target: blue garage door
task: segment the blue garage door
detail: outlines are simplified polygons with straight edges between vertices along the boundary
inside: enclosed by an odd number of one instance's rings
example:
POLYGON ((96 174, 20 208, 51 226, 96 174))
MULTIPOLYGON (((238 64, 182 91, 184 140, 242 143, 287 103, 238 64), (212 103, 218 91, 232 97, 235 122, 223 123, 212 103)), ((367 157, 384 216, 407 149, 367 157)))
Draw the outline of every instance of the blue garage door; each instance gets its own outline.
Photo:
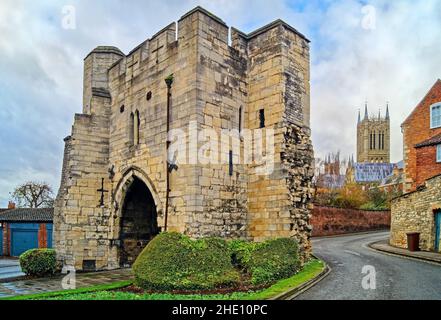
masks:
POLYGON ((39 225, 30 223, 31 224, 24 224, 14 223, 10 225, 11 233, 11 255, 17 257, 26 251, 30 249, 38 248, 38 231, 39 225))
POLYGON ((47 248, 52 248, 53 226, 53 224, 52 223, 48 223, 46 224, 47 232, 47 248))
POLYGON ((0 256, 4 255, 3 254, 3 229, 4 228, 0 227, 0 256))

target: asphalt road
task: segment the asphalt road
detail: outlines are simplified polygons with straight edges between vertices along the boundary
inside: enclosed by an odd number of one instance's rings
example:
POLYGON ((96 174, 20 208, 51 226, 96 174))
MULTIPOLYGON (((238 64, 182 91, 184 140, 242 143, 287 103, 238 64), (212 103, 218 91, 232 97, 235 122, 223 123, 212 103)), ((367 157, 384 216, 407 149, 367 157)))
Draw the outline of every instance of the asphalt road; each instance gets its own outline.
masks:
POLYGON ((24 275, 21 270, 18 259, 10 259, 0 258, 0 280, 5 279, 7 279, 17 277, 24 275))
POLYGON ((325 260, 333 270, 327 277, 310 289, 296 298, 306 300, 350 300, 354 299, 363 300, 407 300, 432 299, 441 300, 441 266, 380 253, 366 247, 368 243, 388 238, 388 232, 325 238, 318 238, 313 240, 313 250, 316 255, 325 260), (375 267, 376 289, 369 288, 366 284, 371 285, 374 281, 363 281, 363 277, 370 276, 369 280, 373 280, 373 268, 365 267, 369 273, 362 273, 364 265, 375 267))

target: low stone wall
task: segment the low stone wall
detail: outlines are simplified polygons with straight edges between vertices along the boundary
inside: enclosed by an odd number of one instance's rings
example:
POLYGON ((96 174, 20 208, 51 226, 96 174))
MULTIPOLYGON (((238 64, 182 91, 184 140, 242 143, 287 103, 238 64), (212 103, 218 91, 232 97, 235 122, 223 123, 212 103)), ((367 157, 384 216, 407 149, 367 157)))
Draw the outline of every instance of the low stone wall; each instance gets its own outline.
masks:
POLYGON ((312 212, 311 223, 313 227, 312 236, 326 236, 350 233, 388 229, 390 226, 390 211, 371 211, 351 209, 345 209, 332 207, 314 206, 312 212))
POLYGON ((407 248, 407 233, 416 232, 420 232, 420 248, 426 251, 430 251, 434 250, 435 245, 435 213, 441 211, 441 175, 426 181, 424 186, 421 186, 418 191, 408 193, 392 201, 391 232, 390 244, 397 247, 407 248))

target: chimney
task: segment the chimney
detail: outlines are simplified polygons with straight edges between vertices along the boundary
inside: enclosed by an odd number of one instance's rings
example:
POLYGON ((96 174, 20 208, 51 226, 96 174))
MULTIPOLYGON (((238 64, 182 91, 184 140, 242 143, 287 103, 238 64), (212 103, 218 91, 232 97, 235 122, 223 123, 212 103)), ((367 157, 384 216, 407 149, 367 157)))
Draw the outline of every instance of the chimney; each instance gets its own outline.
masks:
POLYGON ((15 202, 9 201, 8 205, 8 209, 15 209, 16 208, 16 204, 14 203, 15 202))

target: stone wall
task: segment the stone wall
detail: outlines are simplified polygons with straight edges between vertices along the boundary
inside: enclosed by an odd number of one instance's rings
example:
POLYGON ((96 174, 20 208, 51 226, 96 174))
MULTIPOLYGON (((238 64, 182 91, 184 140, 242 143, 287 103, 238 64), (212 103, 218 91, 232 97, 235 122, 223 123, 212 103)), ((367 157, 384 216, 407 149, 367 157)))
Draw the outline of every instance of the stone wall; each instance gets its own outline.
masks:
POLYGON ((390 211, 371 211, 330 207, 317 206, 315 205, 312 211, 311 222, 313 228, 312 232, 312 236, 326 236, 350 233, 389 229, 390 225, 390 211))
POLYGON ((248 54, 251 61, 248 68, 249 94, 248 100, 249 128, 254 129, 259 127, 259 109, 264 108, 266 125, 275 131, 275 148, 274 171, 269 175, 256 175, 251 170, 248 186, 249 216, 249 233, 252 238, 258 241, 273 237, 293 237, 297 238, 306 256, 310 250, 309 202, 311 195, 311 181, 313 174, 313 152, 310 136, 309 122, 310 92, 309 45, 307 41, 291 30, 277 24, 270 31, 255 35, 248 43, 248 54))
POLYGON ((441 176, 436 176, 426 181, 425 185, 421 187, 416 191, 405 194, 398 198, 392 200, 391 217, 391 233, 390 244, 398 247, 407 248, 407 233, 412 232, 420 232, 420 249, 430 251, 434 250, 435 238, 435 212, 441 209, 441 176))
MULTIPOLYGON (((54 212, 54 244, 58 255, 63 256, 66 263, 81 269, 83 260, 92 259, 97 261, 97 265, 106 266, 108 262, 109 237, 107 224, 110 224, 111 212, 104 207, 100 207, 100 193, 96 191, 101 188, 101 179, 107 176, 108 156, 109 145, 108 140, 108 119, 102 116, 79 114, 76 115, 71 138, 66 140, 68 152, 65 170, 70 174, 61 176, 67 177, 65 183, 61 185, 59 195, 56 200, 54 212)), ((110 184, 106 181, 104 188, 110 191, 110 184)))

